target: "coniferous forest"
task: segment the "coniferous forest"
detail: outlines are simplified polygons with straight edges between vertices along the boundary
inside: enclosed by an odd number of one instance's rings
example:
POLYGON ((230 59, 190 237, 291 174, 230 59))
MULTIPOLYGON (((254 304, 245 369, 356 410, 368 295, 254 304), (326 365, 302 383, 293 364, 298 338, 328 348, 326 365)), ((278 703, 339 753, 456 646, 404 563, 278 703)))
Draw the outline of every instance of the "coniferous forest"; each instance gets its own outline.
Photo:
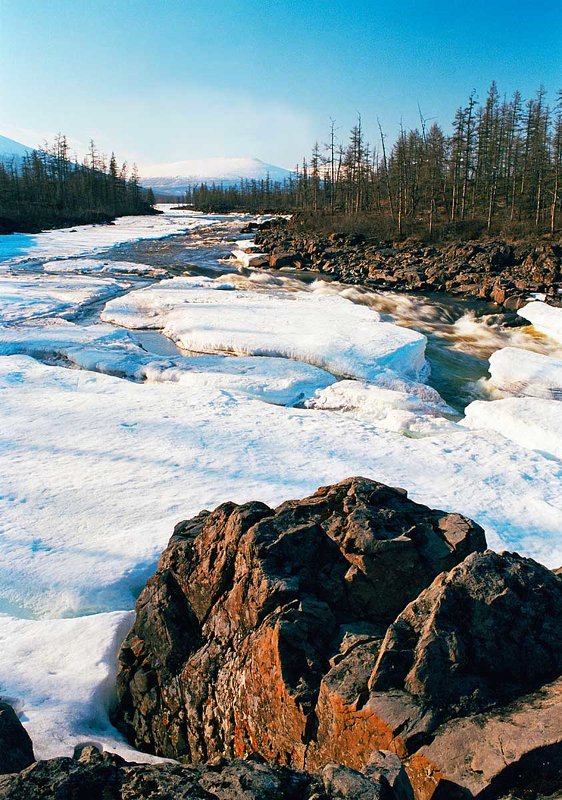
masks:
POLYGON ((483 103, 478 101, 474 92, 456 113, 448 136, 437 122, 430 122, 419 112, 420 125, 412 130, 401 129, 397 141, 389 147, 384 130, 379 124, 376 147, 370 145, 360 116, 345 142, 338 141, 336 122, 332 121, 325 144, 315 143, 311 156, 296 168, 295 177, 284 183, 245 181, 239 187, 201 186, 191 189, 184 200, 198 208, 216 211, 243 209, 250 211, 299 211, 313 226, 332 225, 335 215, 343 226, 362 224, 378 234, 396 238, 417 234, 431 239, 445 235, 472 236, 501 231, 515 235, 556 231, 560 224, 562 156, 562 90, 551 107, 546 101, 546 92, 542 87, 527 101, 517 92, 509 99, 501 96, 493 82, 483 103))
POLYGON ((47 145, 22 159, 14 159, 11 164, 0 163, 0 233, 16 231, 33 232, 46 228, 89 223, 107 222, 120 215, 153 213, 154 198, 151 191, 140 188, 136 166, 130 170, 126 164, 118 166, 114 153, 109 159, 98 152, 93 141, 83 162, 71 157, 66 136, 59 134, 51 145, 47 145))

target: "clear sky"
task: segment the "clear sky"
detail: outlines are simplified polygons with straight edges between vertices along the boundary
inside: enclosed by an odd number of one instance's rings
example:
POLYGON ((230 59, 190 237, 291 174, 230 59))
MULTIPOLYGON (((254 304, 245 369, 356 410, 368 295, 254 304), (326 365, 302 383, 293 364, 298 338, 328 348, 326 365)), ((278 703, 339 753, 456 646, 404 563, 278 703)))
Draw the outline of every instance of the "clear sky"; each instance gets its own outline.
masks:
POLYGON ((36 147, 46 137, 62 130, 82 154, 91 136, 106 153, 114 149, 119 157, 142 165, 213 156, 254 156, 282 166, 292 167, 309 150, 315 139, 326 141, 331 116, 345 134, 359 110, 371 141, 375 141, 377 116, 391 141, 396 135, 401 119, 406 128, 418 124, 418 102, 426 118, 436 117, 445 127, 473 88, 482 100, 492 78, 503 95, 517 88, 528 98, 543 82, 551 100, 562 83, 562 0, 325 0, 43 0, 0 0, 0 132, 36 147))

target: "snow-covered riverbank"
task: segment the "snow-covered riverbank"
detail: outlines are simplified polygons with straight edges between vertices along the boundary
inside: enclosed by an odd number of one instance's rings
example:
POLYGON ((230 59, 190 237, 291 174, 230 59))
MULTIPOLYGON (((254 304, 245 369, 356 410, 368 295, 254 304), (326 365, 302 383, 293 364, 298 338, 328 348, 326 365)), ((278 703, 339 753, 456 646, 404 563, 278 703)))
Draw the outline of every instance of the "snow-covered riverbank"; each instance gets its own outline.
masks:
MULTIPOLYGON (((139 289, 134 280, 147 280, 146 263, 118 275, 94 269, 90 263, 56 261, 60 274, 42 263, 83 252, 88 258, 105 247, 117 224, 78 233, 81 250, 70 250, 54 232, 27 251, 34 273, 20 251, 3 265, 0 295, 1 491, 2 536, 0 551, 0 694, 14 701, 42 757, 70 753, 76 741, 93 740, 131 756, 131 751, 109 724, 107 715, 116 650, 132 620, 131 607, 177 521, 224 501, 262 500, 272 505, 358 473, 407 489, 412 498, 436 508, 461 512, 483 524, 491 547, 514 549, 556 567, 562 563, 561 465, 547 428, 539 437, 528 423, 534 402, 548 403, 549 412, 533 424, 556 425, 562 404, 549 396, 513 398, 526 403, 486 402, 461 425, 424 380, 424 336, 382 320, 376 310, 318 289, 305 294, 235 276, 174 278, 139 289), (130 328, 160 329, 184 347, 201 352, 164 356, 144 351, 130 328), (95 300, 102 306, 105 323, 80 324, 79 311, 95 300), (526 427, 526 438, 510 434, 526 427)), ((155 224, 148 236, 164 237, 194 225, 193 216, 177 212, 140 220, 155 224)), ((559 379, 542 363, 543 385, 559 379)), ((534 379, 521 360, 519 367, 528 385, 534 379)), ((134 220, 128 232, 141 233, 134 220)))
POLYGON ((176 234, 185 233, 198 227, 216 224, 222 218, 218 216, 211 217, 197 212, 176 211, 170 206, 160 206, 163 214, 155 216, 132 216, 118 218, 114 223, 78 226, 71 228, 50 230, 37 234, 16 233, 0 237, 0 264, 8 262, 12 264, 26 261, 30 259, 67 258, 87 253, 92 254, 122 243, 144 239, 157 239, 176 234))

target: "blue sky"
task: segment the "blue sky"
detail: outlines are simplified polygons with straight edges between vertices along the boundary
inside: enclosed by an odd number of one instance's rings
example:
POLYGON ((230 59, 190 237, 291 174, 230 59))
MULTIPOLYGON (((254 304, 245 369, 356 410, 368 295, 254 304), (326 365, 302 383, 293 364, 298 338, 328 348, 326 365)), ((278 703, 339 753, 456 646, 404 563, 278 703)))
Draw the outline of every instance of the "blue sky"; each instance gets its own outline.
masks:
POLYGON ((58 131, 64 131, 81 153, 92 136, 101 149, 142 165, 213 156, 253 156, 288 167, 308 152, 314 140, 326 141, 331 116, 344 136, 359 110, 371 140, 375 141, 377 116, 392 141, 402 120, 406 128, 418 124, 418 102, 426 118, 436 117, 445 127, 473 88, 482 99, 492 78, 503 95, 517 88, 528 98, 543 82, 552 100, 562 81, 562 0, 490 0, 364 1, 215 0, 206 3, 183 0, 0 0, 0 132, 34 146, 58 131))

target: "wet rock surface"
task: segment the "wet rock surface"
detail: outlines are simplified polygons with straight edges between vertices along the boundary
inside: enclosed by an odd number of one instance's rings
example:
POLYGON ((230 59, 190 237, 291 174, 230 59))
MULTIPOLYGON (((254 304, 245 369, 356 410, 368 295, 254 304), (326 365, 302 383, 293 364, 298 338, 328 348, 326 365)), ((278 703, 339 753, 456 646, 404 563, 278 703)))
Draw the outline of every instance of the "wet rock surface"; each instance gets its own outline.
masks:
POLYGON ((428 245, 412 242, 367 242, 362 236, 335 233, 325 236, 300 234, 292 229, 282 220, 256 231, 256 243, 270 255, 270 267, 289 266, 298 269, 314 269, 347 283, 363 284, 372 288, 421 292, 442 292, 494 302, 512 311, 523 305, 530 292, 542 292, 553 297, 562 286, 562 242, 552 241, 512 243, 499 239, 489 239, 428 245))

